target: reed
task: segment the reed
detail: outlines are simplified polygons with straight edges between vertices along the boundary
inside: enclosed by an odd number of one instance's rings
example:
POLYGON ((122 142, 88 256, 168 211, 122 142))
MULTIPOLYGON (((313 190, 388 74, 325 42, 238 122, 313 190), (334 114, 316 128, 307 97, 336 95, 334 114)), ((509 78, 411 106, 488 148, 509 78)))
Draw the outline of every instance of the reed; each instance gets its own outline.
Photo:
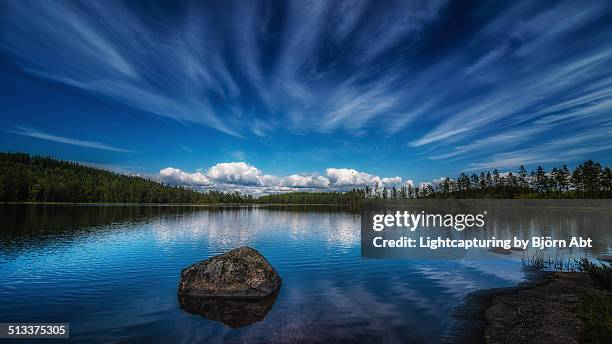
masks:
POLYGON ((573 272, 580 271, 579 263, 583 258, 588 260, 588 256, 581 257, 581 260, 577 260, 568 250, 555 250, 554 253, 540 250, 531 251, 529 250, 525 250, 521 259, 523 268, 527 270, 538 271, 546 271, 573 272))

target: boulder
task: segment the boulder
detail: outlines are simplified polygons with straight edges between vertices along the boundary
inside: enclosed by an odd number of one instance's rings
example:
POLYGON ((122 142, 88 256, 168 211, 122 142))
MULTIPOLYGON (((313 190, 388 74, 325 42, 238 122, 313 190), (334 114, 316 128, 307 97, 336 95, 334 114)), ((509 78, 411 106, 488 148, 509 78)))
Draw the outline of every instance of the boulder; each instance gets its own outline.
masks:
POLYGON ((182 270, 179 284, 178 293, 202 297, 259 299, 268 297, 275 293, 281 286, 281 279, 276 271, 264 257, 255 249, 247 246, 243 246, 205 260, 190 266, 182 270))

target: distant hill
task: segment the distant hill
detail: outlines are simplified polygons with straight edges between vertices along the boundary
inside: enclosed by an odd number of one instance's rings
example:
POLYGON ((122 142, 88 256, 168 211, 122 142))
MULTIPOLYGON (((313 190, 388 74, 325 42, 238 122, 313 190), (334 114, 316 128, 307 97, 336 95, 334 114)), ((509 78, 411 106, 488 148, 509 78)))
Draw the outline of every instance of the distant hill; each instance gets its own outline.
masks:
POLYGON ((137 176, 125 175, 81 165, 77 163, 59 160, 50 157, 34 156, 24 153, 8 153, 0 152, 0 202, 51 202, 118 203, 241 203, 253 200, 251 196, 246 196, 235 193, 225 193, 213 191, 203 193, 181 187, 170 186, 137 176))

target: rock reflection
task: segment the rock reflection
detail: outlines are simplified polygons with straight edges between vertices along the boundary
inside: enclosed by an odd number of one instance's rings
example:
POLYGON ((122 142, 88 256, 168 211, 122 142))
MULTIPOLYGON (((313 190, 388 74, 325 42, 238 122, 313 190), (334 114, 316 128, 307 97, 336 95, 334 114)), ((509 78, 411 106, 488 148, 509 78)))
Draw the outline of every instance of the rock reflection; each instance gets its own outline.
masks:
POLYGON ((280 289, 269 296, 261 299, 213 298, 187 294, 178 294, 180 307, 185 311, 192 314, 201 316, 210 320, 221 322, 227 326, 233 328, 240 328, 263 320, 272 308, 278 295, 280 289))

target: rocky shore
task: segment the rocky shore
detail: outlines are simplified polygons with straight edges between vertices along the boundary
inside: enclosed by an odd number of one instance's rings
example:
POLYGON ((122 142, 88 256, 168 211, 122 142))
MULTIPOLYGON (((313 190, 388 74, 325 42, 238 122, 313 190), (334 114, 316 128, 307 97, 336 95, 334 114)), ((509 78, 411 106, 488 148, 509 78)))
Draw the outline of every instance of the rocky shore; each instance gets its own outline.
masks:
MULTIPOLYGON (((450 343, 583 343, 589 335, 600 335, 602 332, 601 325, 597 328, 593 328, 593 322, 601 323, 602 317, 609 316, 609 301, 612 296, 609 292, 597 287, 586 273, 558 272, 550 273, 534 272, 529 275, 528 281, 516 287, 487 290, 470 294, 464 303, 453 312, 451 322, 444 337, 444 342, 450 343), (590 319, 591 315, 598 319, 590 319)), ((605 327, 603 333, 605 337, 605 327)))

